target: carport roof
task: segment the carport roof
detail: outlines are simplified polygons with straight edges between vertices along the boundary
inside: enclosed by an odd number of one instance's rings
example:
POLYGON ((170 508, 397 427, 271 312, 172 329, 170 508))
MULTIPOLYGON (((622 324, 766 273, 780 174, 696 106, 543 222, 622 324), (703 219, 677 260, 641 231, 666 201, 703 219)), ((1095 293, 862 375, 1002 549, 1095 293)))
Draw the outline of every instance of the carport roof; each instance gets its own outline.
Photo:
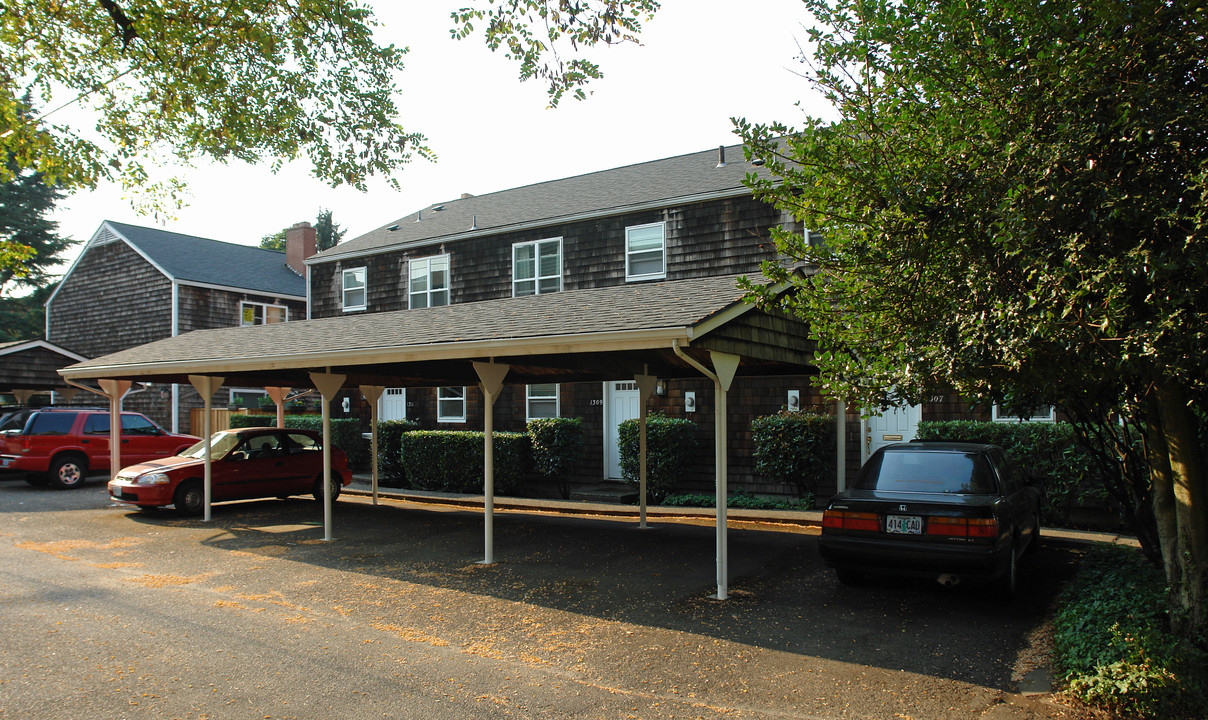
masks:
POLYGON ((414 310, 348 315, 267 325, 195 331, 72 365, 60 371, 70 380, 117 378, 177 382, 192 374, 238 377, 249 383, 308 385, 307 372, 326 369, 350 375, 350 383, 401 385, 471 384, 477 382, 469 363, 449 361, 495 359, 513 366, 507 382, 562 382, 619 377, 644 369, 667 377, 698 374, 674 354, 675 343, 705 359, 704 350, 717 349, 743 356, 745 374, 808 372, 811 348, 802 322, 765 313, 744 302, 734 275, 567 291, 414 310))

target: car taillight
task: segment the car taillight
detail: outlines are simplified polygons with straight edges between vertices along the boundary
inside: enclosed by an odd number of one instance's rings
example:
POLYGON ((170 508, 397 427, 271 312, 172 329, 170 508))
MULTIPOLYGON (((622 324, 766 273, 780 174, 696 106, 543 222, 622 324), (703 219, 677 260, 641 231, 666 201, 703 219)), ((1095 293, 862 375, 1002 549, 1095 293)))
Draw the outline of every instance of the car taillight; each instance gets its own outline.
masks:
POLYGON ((993 538, 998 536, 998 528, 997 521, 993 518, 969 518, 929 517, 927 524, 926 534, 931 535, 977 538, 993 538))
POLYGON ((829 510, 825 510, 823 517, 823 528, 869 531, 875 532, 879 530, 879 516, 874 513, 869 513, 829 510))

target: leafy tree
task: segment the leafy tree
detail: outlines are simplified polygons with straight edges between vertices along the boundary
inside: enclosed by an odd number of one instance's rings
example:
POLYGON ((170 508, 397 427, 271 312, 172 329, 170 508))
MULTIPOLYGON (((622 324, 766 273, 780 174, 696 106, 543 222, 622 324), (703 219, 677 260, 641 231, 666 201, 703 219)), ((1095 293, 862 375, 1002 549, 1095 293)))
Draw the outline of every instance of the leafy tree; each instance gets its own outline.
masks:
MULTIPOLYGON (((808 119, 800 129, 737 122, 751 155, 766 160, 771 176, 750 181, 759 196, 788 212, 812 233, 778 230, 773 238, 788 259, 804 261, 811 272, 793 275, 782 265, 765 267, 767 274, 796 286, 783 304, 809 321, 819 341, 818 363, 829 390, 870 403, 917 402, 935 388, 952 387, 974 398, 1055 404, 1105 420, 1112 413, 1143 428, 1154 514, 1171 596, 1173 630, 1202 644, 1208 643, 1208 497, 1194 408, 1202 407, 1208 390, 1208 203, 1208 68, 1203 51, 1208 21, 1203 4, 1156 0, 805 0, 817 21, 803 73, 837 108, 839 120, 808 119)), ((754 294, 765 303, 777 302, 766 288, 754 294)))
POLYGON ((45 336, 45 304, 54 288, 53 284, 47 284, 26 295, 17 297, 0 296, 0 342, 4 342, 39 339, 45 336))
POLYGON ((347 231, 332 221, 332 211, 321 209, 316 219, 317 251, 323 251, 332 248, 342 240, 347 231))
MULTIPOLYGON (((40 173, 20 169, 13 152, 7 152, 3 161, 9 178, 0 182, 0 292, 7 294, 20 287, 39 288, 50 282, 49 270, 63 260, 62 254, 74 243, 57 235, 57 223, 48 218, 57 202, 64 196, 61 190, 48 184, 40 173)), ((22 115, 28 115, 28 97, 24 101, 22 115)))
POLYGON ((259 248, 282 252, 286 252, 286 228, 275 233, 263 236, 259 244, 259 248))
MULTIPOLYGON (((19 169, 40 171, 53 183, 66 188, 93 187, 101 181, 120 181, 130 190, 152 190, 169 197, 180 189, 178 181, 151 183, 148 170, 170 157, 184 163, 200 158, 270 162, 274 169, 295 158, 308 157, 316 176, 335 185, 347 183, 363 190, 369 175, 391 176, 414 156, 431 157, 422 134, 405 130, 398 122, 396 72, 402 70, 406 48, 378 44, 372 36, 377 23, 370 9, 353 0, 107 0, 83 3, 17 1, 4 3, 0 12, 0 147, 15 154, 19 169), (18 98, 29 92, 45 104, 54 92, 55 102, 77 103, 97 115, 96 132, 84 135, 46 112, 35 124, 22 119, 18 98)), ((659 5, 651 0, 603 0, 569 3, 559 0, 518 0, 496 4, 488 0, 486 10, 467 6, 450 14, 456 38, 474 34, 474 21, 486 20, 485 42, 521 63, 521 77, 547 79, 552 100, 600 75, 593 64, 563 56, 593 44, 630 41, 659 5)))

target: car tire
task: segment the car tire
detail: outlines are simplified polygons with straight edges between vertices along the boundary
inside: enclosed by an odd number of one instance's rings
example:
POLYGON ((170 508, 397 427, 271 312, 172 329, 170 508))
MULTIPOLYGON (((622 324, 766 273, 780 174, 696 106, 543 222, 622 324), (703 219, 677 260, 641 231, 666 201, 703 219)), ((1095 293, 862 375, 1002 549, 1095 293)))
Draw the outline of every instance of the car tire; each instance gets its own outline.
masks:
MULTIPOLYGON (((332 485, 331 498, 333 502, 337 500, 341 494, 342 484, 342 480, 338 474, 333 472, 331 478, 332 485)), ((313 496, 316 501, 322 502, 323 498, 323 491, 324 479, 321 473, 316 479, 313 486, 313 496)))
POLYGON ((864 579, 864 574, 858 571, 847 568, 835 568, 836 576, 840 583, 851 586, 857 586, 862 584, 864 579))
POLYGON ((87 472, 87 460, 82 456, 73 453, 69 453, 55 457, 50 464, 47 475, 48 484, 57 489, 70 489, 78 487, 84 483, 87 472))
POLYGON ((1006 567, 999 582, 999 590, 1006 599, 1011 599, 1015 597, 1018 587, 1017 557, 1016 544, 1013 543, 1009 552, 1006 567))
POLYGON ((204 490, 202 483, 197 480, 188 480, 179 484, 173 495, 173 504, 178 514, 189 516, 194 516, 202 513, 205 505, 204 490))

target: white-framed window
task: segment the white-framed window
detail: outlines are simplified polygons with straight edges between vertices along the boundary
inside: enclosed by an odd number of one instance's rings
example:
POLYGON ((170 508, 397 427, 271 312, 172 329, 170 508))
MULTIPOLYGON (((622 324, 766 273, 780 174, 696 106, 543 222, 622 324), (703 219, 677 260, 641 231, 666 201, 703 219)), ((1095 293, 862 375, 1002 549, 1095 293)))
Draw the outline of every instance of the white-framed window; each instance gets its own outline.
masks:
POLYGON ((666 271, 665 223, 659 222, 642 225, 626 227, 626 281, 656 279, 665 278, 666 271))
POLYGON ((240 308, 240 326, 248 326, 286 322, 288 318, 288 308, 283 305, 273 305, 261 303, 242 301, 240 308))
POLYGON ((526 386, 526 415, 528 420, 559 417, 559 386, 556 382, 548 384, 534 384, 526 386))
POLYGON ((344 311, 364 310, 367 306, 367 267, 345 269, 342 274, 342 306, 344 311))
POLYGON ((1035 408, 1032 415, 1021 416, 1013 410, 1010 412, 1004 410, 1000 404, 995 403, 992 408, 992 420, 995 422, 1047 422, 1051 423, 1056 421, 1055 410, 1053 406, 1035 408))
POLYGON ((414 259, 409 262, 409 308, 414 309, 449 305, 450 300, 449 290, 450 276, 450 259, 449 254, 420 259, 414 259))
POLYGON ((522 296, 562 291, 562 238, 553 238, 536 241, 513 244, 513 296, 522 296))
POLYGON ((464 386, 458 387, 437 387, 437 421, 444 423, 466 423, 466 402, 465 398, 466 390, 464 386))

